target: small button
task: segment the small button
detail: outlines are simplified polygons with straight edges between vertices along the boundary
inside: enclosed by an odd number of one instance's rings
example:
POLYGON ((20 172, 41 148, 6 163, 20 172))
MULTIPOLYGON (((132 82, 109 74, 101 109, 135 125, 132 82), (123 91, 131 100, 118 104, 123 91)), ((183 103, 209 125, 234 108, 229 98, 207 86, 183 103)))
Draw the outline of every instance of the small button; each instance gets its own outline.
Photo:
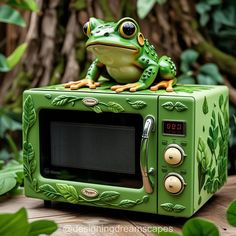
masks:
POLYGON ((177 174, 171 174, 166 177, 164 185, 165 185, 165 189, 170 193, 174 194, 178 194, 182 192, 184 188, 184 181, 182 177, 177 174))
POLYGON ((171 147, 169 148, 165 151, 164 158, 167 163, 171 165, 177 165, 181 163, 183 158, 183 156, 180 150, 175 147, 171 147))

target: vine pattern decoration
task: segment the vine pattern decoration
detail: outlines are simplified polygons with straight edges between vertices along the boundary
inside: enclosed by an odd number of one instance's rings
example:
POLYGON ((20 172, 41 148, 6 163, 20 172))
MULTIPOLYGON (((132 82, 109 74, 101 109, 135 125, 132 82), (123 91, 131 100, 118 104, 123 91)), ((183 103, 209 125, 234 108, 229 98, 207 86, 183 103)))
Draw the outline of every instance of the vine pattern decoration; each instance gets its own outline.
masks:
POLYGON ((144 101, 140 100, 139 100, 132 102, 128 97, 126 100, 127 102, 133 109, 140 110, 146 107, 147 105, 144 101))
MULTIPOLYGON (((227 167, 227 149, 229 132, 228 128, 229 124, 229 117, 227 107, 228 102, 227 98, 220 94, 218 101, 219 110, 217 114, 213 109, 211 116, 211 123, 208 131, 209 135, 206 143, 199 137, 197 150, 197 154, 199 183, 199 195, 203 188, 209 194, 215 193, 224 183, 226 181, 227 175, 226 171, 227 167), (206 151, 210 150, 211 156, 210 158, 206 151), (219 149, 218 153, 215 152, 218 147, 219 149)), ((208 107, 206 110, 207 103, 204 101, 205 107, 203 110, 204 115, 208 111, 208 107)), ((201 197, 199 200, 199 205, 201 202, 201 197)), ((216 106, 214 103, 214 107, 216 106)))
POLYGON ((186 207, 182 205, 178 204, 168 203, 164 203, 160 205, 165 211, 179 213, 186 209, 186 207))
POLYGON ((180 102, 172 103, 174 102, 167 102, 161 105, 164 109, 165 109, 169 111, 177 110, 175 111, 179 112, 182 112, 188 110, 188 107, 184 104, 180 102))
POLYGON ((103 192, 95 198, 89 199, 78 193, 75 187, 71 185, 65 184, 56 184, 56 187, 51 186, 53 185, 48 184, 44 184, 39 187, 39 188, 43 194, 47 196, 49 199, 53 200, 57 199, 61 197, 67 201, 74 204, 83 203, 87 203, 92 204, 98 206, 108 206, 124 208, 129 208, 134 206, 137 205, 148 202, 150 196, 146 195, 145 195, 140 199, 133 200, 127 199, 122 200, 118 202, 114 203, 120 196, 120 193, 116 191, 105 191, 103 192))
POLYGON ((29 95, 26 99, 24 103, 23 116, 23 128, 24 132, 23 153, 23 161, 24 175, 29 181, 32 185, 34 190, 37 191, 37 180, 33 177, 36 167, 35 152, 33 146, 29 141, 29 134, 31 129, 35 123, 36 121, 36 113, 33 102, 32 97, 29 95))
POLYGON ((111 112, 115 113, 119 113, 124 111, 125 110, 123 106, 118 103, 109 101, 108 103, 100 102, 97 99, 93 98, 84 98, 76 96, 70 95, 62 95, 56 96, 53 100, 52 97, 49 93, 44 96, 48 99, 52 99, 51 104, 54 106, 64 106, 70 104, 72 105, 70 106, 74 106, 76 102, 82 101, 82 104, 89 108, 95 112, 97 113, 101 113, 105 111, 105 109, 106 109, 111 112))

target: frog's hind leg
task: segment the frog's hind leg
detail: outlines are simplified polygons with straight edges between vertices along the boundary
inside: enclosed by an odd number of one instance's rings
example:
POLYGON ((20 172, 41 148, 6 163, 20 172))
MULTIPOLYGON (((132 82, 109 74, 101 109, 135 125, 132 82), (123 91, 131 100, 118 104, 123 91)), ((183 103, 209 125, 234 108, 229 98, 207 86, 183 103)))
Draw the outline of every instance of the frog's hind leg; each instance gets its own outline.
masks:
POLYGON ((176 83, 176 79, 174 78, 175 79, 165 80, 158 83, 154 86, 151 87, 150 90, 155 91, 159 90, 161 88, 165 88, 167 92, 172 92, 173 90, 173 85, 177 84, 176 83))
POLYGON ((153 91, 155 91, 161 88, 165 88, 167 92, 172 92, 173 90, 173 85, 175 85, 177 80, 175 77, 176 75, 176 67, 174 63, 171 59, 171 58, 166 56, 162 56, 159 61, 159 75, 161 79, 163 79, 164 80, 160 82, 150 88, 153 91))

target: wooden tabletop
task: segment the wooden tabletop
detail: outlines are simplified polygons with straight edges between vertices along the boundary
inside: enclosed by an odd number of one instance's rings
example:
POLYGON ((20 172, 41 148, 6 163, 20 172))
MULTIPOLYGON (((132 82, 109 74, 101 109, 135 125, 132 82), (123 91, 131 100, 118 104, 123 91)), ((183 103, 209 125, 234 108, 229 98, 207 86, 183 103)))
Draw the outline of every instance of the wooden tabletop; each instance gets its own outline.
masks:
MULTIPOLYGON (((42 200, 27 198, 22 195, 3 199, 0 203, 0 213, 10 212, 14 212, 24 206, 27 210, 30 221, 41 219, 48 219, 56 221, 59 225, 59 229, 52 236, 60 236, 64 235, 75 236, 90 236, 94 235, 101 236, 105 235, 107 236, 111 235, 122 236, 126 235, 131 236, 136 236, 153 235, 152 231, 154 230, 173 231, 180 231, 186 219, 182 219, 170 217, 166 217, 150 214, 98 208, 61 203, 53 203, 52 208, 45 208, 42 200)), ((203 217, 212 221, 218 226, 222 236, 236 236, 236 228, 229 226, 226 220, 226 211, 227 207, 232 200, 236 199, 236 176, 229 177, 226 185, 204 206, 198 212, 195 216, 203 217)))

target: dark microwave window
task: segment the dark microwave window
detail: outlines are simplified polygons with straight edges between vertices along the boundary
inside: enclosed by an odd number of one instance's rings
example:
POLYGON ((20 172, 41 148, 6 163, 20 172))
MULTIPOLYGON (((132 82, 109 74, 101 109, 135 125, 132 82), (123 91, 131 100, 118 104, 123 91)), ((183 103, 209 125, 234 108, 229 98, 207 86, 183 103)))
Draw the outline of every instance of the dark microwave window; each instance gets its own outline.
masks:
POLYGON ((135 174, 135 128, 125 126, 78 123, 58 122, 51 122, 51 161, 52 165, 71 168, 78 167, 82 169, 104 171, 108 172, 132 174, 135 174))
POLYGON ((40 170, 42 175, 47 178, 69 180, 90 183, 95 183, 118 186, 137 188, 142 187, 142 181, 140 169, 140 146, 143 127, 143 117, 137 114, 118 113, 111 113, 105 112, 98 114, 94 112, 64 110, 42 109, 39 114, 40 148, 40 170))

